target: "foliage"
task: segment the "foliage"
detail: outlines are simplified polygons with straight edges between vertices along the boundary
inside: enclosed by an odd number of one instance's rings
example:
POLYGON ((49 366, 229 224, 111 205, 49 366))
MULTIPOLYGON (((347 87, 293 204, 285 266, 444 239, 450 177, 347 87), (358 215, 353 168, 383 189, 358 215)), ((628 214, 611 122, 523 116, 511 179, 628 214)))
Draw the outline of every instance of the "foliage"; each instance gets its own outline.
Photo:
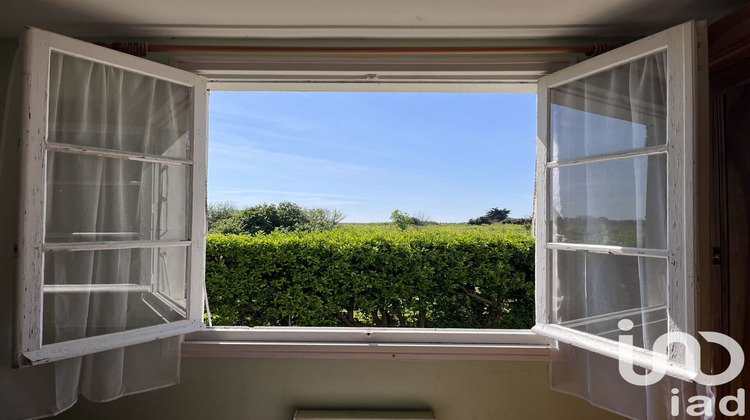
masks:
POLYGON ((398 209, 395 209, 391 214, 390 218, 391 222, 401 230, 405 230, 412 222, 412 218, 409 214, 398 209))
POLYGON ((277 204, 263 204, 247 208, 239 211, 236 215, 231 218, 226 220, 226 223, 217 226, 217 231, 221 233, 242 234, 252 234, 260 232, 266 233, 270 233, 276 230, 285 231, 292 231, 300 226, 307 221, 303 209, 296 204, 289 202, 284 202, 277 204))
POLYGON ((507 218, 511 211, 505 208, 501 209, 495 207, 487 211, 486 214, 475 219, 471 219, 467 222, 473 225, 477 225, 497 223, 503 222, 507 218))
POLYGON ((359 228, 313 232, 273 233, 266 235, 209 235, 207 242, 207 261, 206 282, 211 309, 216 325, 386 326, 440 328, 530 328, 533 322, 534 282, 534 242, 532 236, 510 232, 485 231, 441 232, 434 230, 389 231, 359 228))
POLYGON ((505 219, 502 223, 506 224, 519 225, 531 225, 532 223, 532 217, 528 216, 530 217, 516 218, 511 218, 509 217, 505 219))
POLYGON ((405 231, 410 225, 417 226, 435 225, 438 223, 430 221, 428 216, 427 216, 422 212, 412 215, 403 211, 397 209, 392 212, 390 218, 392 223, 400 229, 405 231))
POLYGON ((216 211, 217 219, 219 214, 228 216, 209 223, 209 233, 234 234, 245 234, 270 233, 274 231, 288 232, 296 230, 309 230, 313 231, 333 229, 345 216, 340 211, 320 208, 305 209, 294 203, 286 201, 278 204, 262 204, 239 210, 235 208, 233 213, 216 211))
MULTIPOLYGON (((446 233, 456 233, 471 232, 494 233, 509 232, 522 233, 528 233, 528 225, 517 225, 501 223, 486 225, 470 225, 466 223, 443 223, 430 222, 425 226, 419 227, 418 230, 423 231, 446 233)), ((376 230, 386 232, 397 232, 402 231, 391 222, 369 223, 348 223, 344 222, 337 225, 335 230, 356 230, 363 229, 376 230)))
POLYGON ((207 228, 209 232, 216 228, 217 224, 225 220, 230 219, 237 214, 240 210, 234 203, 227 201, 224 202, 212 203, 207 206, 207 228))
POLYGON ((308 209, 304 209, 305 216, 307 220, 301 227, 302 230, 317 231, 330 230, 336 227, 346 216, 341 211, 322 208, 312 208, 308 209))
POLYGON ((438 225, 438 223, 431 220, 431 219, 428 215, 421 211, 410 215, 412 220, 412 224, 418 226, 438 225))

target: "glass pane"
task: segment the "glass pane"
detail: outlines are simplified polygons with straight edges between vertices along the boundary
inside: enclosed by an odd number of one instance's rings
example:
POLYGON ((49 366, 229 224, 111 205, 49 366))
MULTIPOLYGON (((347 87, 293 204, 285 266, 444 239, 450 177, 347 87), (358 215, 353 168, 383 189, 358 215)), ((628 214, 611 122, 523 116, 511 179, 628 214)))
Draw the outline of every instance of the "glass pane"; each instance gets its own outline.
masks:
POLYGON ((667 102, 666 85, 666 52, 660 52, 640 59, 555 88, 550 90, 550 118, 551 160, 555 161, 666 144, 666 106, 667 102))
POLYGON ((142 240, 188 240, 189 169, 189 166, 159 164, 64 153, 48 152, 45 240, 51 242, 123 241, 142 240))
POLYGON ((43 329, 43 343, 48 344, 161 324, 185 319, 187 252, 186 246, 165 248, 63 252, 46 253, 44 266, 43 329))
POLYGON ((183 158, 190 158, 192 112, 191 107, 191 88, 85 59, 53 52, 51 56, 48 142, 61 143, 183 158))
POLYGON ((666 194, 666 154, 653 155, 553 168, 550 171, 550 219, 552 227, 552 236, 550 242, 557 242, 665 249, 667 245, 666 194))
POLYGON ((636 327, 628 333, 634 334, 634 345, 652 349, 654 340, 667 331, 667 260, 662 258, 625 256, 554 250, 552 254, 552 269, 557 283, 553 300, 556 304, 554 318, 557 323, 578 330, 616 340, 619 334, 625 334, 616 326, 621 319, 630 319, 636 327))

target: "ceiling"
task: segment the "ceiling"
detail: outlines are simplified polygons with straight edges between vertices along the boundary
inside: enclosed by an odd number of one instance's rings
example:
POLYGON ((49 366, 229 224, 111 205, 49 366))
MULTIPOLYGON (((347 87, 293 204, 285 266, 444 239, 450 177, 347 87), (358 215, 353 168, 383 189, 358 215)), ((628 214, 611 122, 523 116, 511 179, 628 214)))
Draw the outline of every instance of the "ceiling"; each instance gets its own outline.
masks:
POLYGON ((0 0, 0 37, 17 37, 24 26, 34 26, 74 37, 154 37, 305 38, 484 38, 629 37, 646 35, 690 19, 716 20, 743 4, 745 0, 0 0))

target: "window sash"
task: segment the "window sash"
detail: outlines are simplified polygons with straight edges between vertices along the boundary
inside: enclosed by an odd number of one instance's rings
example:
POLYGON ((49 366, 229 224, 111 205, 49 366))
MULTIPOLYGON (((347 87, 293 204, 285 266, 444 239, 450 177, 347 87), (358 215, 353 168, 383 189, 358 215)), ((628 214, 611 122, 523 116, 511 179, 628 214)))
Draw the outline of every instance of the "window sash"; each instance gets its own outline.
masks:
POLYGON ((202 327, 203 297, 203 281, 205 262, 205 209, 207 95, 205 79, 190 73, 34 28, 30 28, 23 34, 23 82, 20 161, 21 184, 19 191, 19 236, 16 246, 18 261, 13 340, 14 344, 13 365, 19 367, 59 360, 186 333, 202 327), (166 246, 187 247, 186 277, 187 319, 167 324, 52 344, 42 345, 42 318, 44 254, 49 252, 152 248, 166 246), (187 241, 98 241, 75 243, 44 243, 45 227, 46 156, 49 151, 191 167, 187 181, 191 199, 187 206, 187 241), (57 52, 154 78, 185 86, 191 89, 189 104, 193 112, 190 129, 193 139, 191 154, 188 159, 47 142, 49 85, 51 54, 57 52))
MULTIPOLYGON (((617 358, 621 350, 618 342, 556 324, 553 318, 553 298, 558 279, 553 278, 552 251, 557 250, 665 258, 668 262, 668 330, 695 334, 695 295, 693 231, 694 227, 693 156, 693 144, 698 125, 703 123, 697 114, 698 104, 695 96, 699 83, 705 83, 699 77, 697 64, 705 51, 699 50, 705 43, 705 22, 689 22, 609 52, 541 79, 538 84, 538 96, 537 183, 540 191, 536 196, 537 244, 536 251, 537 305, 536 326, 531 329, 538 334, 598 353, 617 358), (667 249, 645 249, 583 244, 570 244, 551 241, 551 227, 549 217, 549 170, 553 168, 631 157, 646 156, 662 153, 667 154, 667 218, 669 225, 667 232, 667 249), (661 51, 667 52, 668 140, 666 145, 650 147, 560 161, 550 161, 548 156, 550 137, 550 93, 551 89, 653 54, 661 51)), ((690 374, 679 354, 670 354, 662 360, 650 350, 634 348, 634 364, 650 369, 656 363, 665 365, 669 375, 689 380, 690 374)))
POLYGON ((548 250, 559 250, 570 251, 587 252, 604 254, 628 256, 634 256, 638 257, 643 256, 668 258, 669 254, 668 250, 630 247, 626 247, 607 245, 598 245, 571 243, 549 242, 543 245, 548 250))

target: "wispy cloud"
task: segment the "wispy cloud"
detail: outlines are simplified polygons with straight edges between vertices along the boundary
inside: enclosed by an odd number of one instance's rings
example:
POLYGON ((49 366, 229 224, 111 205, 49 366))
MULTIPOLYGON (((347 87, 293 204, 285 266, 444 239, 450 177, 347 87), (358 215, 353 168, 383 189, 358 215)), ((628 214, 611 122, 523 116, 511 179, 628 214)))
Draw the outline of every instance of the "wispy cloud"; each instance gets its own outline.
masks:
POLYGON ((243 140, 252 144, 261 145, 269 140, 281 140, 301 144, 309 144, 329 149, 362 153, 374 157, 386 157, 391 155, 386 149, 370 147, 363 144, 365 140, 361 139, 361 133, 340 133, 336 136, 326 135, 324 139, 317 136, 321 133, 317 132, 312 135, 308 132, 298 135, 292 135, 287 131, 271 128, 266 128, 233 122, 226 122, 222 124, 222 129, 212 129, 210 141, 212 145, 219 142, 223 142, 226 138, 230 137, 243 140))
POLYGON ((225 107, 219 111, 220 120, 229 122, 236 121, 241 121, 245 124, 251 125, 253 122, 267 126, 271 126, 280 130, 302 132, 318 131, 327 132, 336 132, 337 130, 335 126, 314 121, 308 118, 300 117, 296 117, 292 114, 278 113, 264 111, 254 107, 249 109, 240 105, 235 107, 225 107))
POLYGON ((245 170, 254 166, 283 168, 288 171, 297 173, 336 174, 341 176, 382 170, 378 168, 325 159, 314 158, 287 153, 269 151, 246 144, 245 145, 218 143, 211 146, 210 159, 220 163, 221 168, 245 170))
POLYGON ((364 197, 318 192, 309 192, 255 189, 219 189, 211 193, 210 202, 232 201, 240 205, 252 205, 265 202, 276 203, 283 201, 292 201, 306 207, 322 207, 365 204, 368 200, 364 197))
POLYGON ((282 190, 248 189, 227 189, 223 190, 218 190, 217 192, 228 194, 264 194, 291 197, 323 197, 330 198, 353 199, 362 199, 363 197, 347 195, 315 192, 286 191, 282 190))
POLYGON ((250 142, 258 142, 259 140, 271 138, 276 139, 287 140, 297 142, 310 142, 307 137, 282 134, 284 131, 263 128, 237 123, 222 123, 222 130, 216 129, 212 129, 212 137, 209 141, 213 143, 219 139, 231 136, 250 142))

